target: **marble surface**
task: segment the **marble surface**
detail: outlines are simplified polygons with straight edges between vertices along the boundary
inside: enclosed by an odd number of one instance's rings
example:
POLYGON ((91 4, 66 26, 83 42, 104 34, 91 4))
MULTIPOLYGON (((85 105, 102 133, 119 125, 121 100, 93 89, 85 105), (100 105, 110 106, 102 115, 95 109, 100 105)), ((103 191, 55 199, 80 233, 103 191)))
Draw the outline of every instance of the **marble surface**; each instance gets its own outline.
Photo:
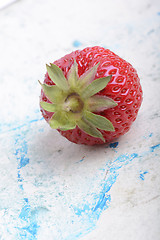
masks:
POLYGON ((159 123, 160 113, 160 98, 159 94, 160 84, 160 4, 158 0, 150 0, 134 1, 124 0, 106 1, 100 0, 64 1, 20 0, 0 11, 0 134, 0 240, 74 240, 78 239, 87 240, 134 240, 160 240, 160 234, 160 127, 159 123), (43 81, 46 63, 52 62, 58 58, 74 50, 95 45, 99 45, 110 49, 131 63, 137 70, 140 77, 144 95, 143 103, 137 119, 128 133, 112 143, 97 147, 91 147, 76 145, 61 137, 58 132, 50 129, 42 117, 39 110, 39 101, 40 87, 37 79, 43 81))

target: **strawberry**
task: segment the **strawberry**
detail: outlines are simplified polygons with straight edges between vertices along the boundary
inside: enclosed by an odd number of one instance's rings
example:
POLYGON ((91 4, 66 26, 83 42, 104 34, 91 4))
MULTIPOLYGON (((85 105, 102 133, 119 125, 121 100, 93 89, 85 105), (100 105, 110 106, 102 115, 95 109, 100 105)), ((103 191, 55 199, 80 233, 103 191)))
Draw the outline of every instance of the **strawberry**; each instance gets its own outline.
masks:
POLYGON ((102 47, 94 46, 96 47, 89 47, 82 50, 78 50, 71 53, 54 62, 53 64, 47 65, 47 72, 45 76, 44 83, 40 83, 42 87, 40 101, 41 111, 43 116, 53 129, 57 129, 61 134, 69 140, 75 143, 90 145, 101 144, 105 142, 109 142, 124 134, 130 129, 131 125, 136 118, 142 102, 142 90, 139 78, 136 71, 131 64, 127 62, 109 50, 102 47))

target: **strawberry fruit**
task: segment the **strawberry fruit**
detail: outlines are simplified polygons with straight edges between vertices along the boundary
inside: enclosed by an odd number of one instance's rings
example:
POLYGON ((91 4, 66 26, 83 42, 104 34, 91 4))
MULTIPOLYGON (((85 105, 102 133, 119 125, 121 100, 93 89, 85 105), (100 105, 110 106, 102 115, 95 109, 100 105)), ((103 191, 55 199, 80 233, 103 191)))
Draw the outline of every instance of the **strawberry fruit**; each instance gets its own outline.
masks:
POLYGON ((42 114, 46 121, 50 124, 51 128, 56 129, 65 137, 69 140, 75 143, 89 145, 102 144, 106 142, 110 142, 120 136, 124 134, 129 130, 132 123, 136 118, 137 114, 142 102, 142 90, 139 78, 136 71, 131 64, 127 62, 109 50, 102 47, 94 46, 96 47, 89 47, 82 50, 78 50, 71 53, 54 62, 53 64, 47 65, 47 72, 45 76, 44 83, 40 83, 42 87, 40 99, 40 105, 42 114))

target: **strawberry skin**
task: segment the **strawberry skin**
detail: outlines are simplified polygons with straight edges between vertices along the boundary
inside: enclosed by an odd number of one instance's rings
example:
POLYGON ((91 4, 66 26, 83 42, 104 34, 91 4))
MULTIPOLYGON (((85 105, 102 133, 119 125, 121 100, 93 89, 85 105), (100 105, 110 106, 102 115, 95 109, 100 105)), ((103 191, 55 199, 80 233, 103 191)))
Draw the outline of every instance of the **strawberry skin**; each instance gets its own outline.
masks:
MULTIPOLYGON (((94 79, 106 77, 112 75, 111 79, 105 88, 97 93, 97 95, 106 96, 114 100, 117 104, 117 106, 98 112, 97 114, 106 118, 113 124, 115 131, 98 130, 101 132, 106 143, 110 142, 122 135, 126 133, 130 129, 131 125, 136 118, 140 107, 142 102, 142 90, 139 78, 136 71, 131 64, 127 62, 109 50, 98 46, 93 47, 89 47, 82 50, 78 50, 69 54, 54 62, 62 71, 66 79, 70 69, 73 64, 74 60, 76 60, 78 67, 78 73, 79 77, 81 76, 88 70, 94 66, 99 63, 96 74, 94 79)), ((62 136, 66 137, 69 141, 80 144, 93 145, 98 144, 102 144, 105 142, 101 139, 88 134, 76 126, 74 129, 70 129, 65 131, 58 129, 62 136)), ((52 118, 53 112, 46 111, 41 106, 41 111, 43 116, 47 122, 52 118)), ((44 83, 50 86, 54 84, 47 72, 45 76, 44 83)), ((46 96, 42 89, 40 99, 41 101, 50 103, 50 100, 46 96)))

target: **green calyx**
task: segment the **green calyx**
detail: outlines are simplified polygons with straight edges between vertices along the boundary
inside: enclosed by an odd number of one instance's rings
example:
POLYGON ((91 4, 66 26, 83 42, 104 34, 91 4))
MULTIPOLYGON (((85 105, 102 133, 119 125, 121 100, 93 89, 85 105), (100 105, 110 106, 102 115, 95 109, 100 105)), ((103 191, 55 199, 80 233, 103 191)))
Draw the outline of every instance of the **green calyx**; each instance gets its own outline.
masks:
POLYGON ((44 92, 47 97, 52 103, 49 103, 41 101, 40 104, 43 109, 49 112, 53 112, 54 113, 52 117, 49 121, 50 126, 54 129, 59 129, 64 131, 76 128, 77 125, 81 130, 94 137, 99 138, 105 141, 102 134, 98 129, 109 131, 114 131, 114 127, 110 121, 104 117, 96 114, 106 109, 111 108, 117 106, 117 103, 110 98, 103 96, 97 95, 97 93, 106 87, 111 78, 111 76, 100 78, 94 80, 97 70, 99 63, 87 71, 80 77, 78 75, 78 66, 75 60, 66 78, 60 68, 54 64, 46 65, 49 76, 55 85, 50 86, 50 85, 40 83, 44 92))

